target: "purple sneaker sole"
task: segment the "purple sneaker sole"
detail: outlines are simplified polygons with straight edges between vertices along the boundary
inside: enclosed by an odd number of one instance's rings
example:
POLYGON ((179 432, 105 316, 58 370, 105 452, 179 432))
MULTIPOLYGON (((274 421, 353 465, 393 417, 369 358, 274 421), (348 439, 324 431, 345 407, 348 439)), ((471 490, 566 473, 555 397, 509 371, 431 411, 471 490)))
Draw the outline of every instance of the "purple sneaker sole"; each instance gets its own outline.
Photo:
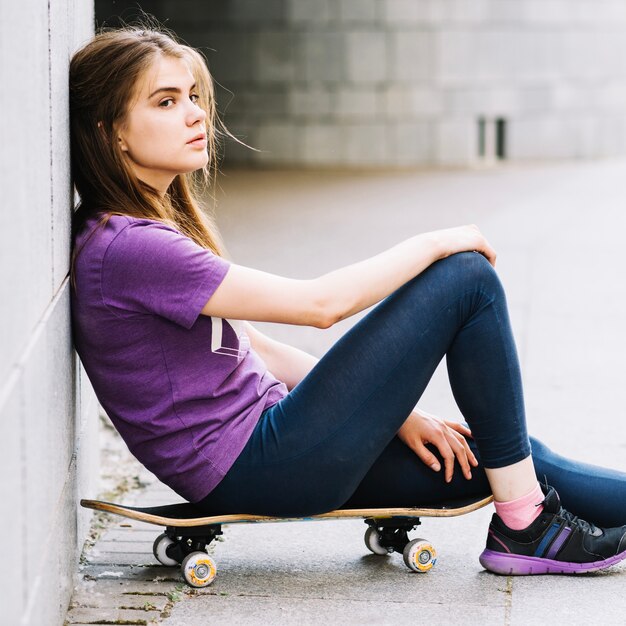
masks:
POLYGON ((485 569, 493 573, 505 575, 527 575, 550 574, 576 574, 600 570, 616 564, 626 558, 626 550, 612 557, 600 561, 584 563, 571 563, 542 558, 505 553, 485 549, 479 558, 480 562, 485 569))

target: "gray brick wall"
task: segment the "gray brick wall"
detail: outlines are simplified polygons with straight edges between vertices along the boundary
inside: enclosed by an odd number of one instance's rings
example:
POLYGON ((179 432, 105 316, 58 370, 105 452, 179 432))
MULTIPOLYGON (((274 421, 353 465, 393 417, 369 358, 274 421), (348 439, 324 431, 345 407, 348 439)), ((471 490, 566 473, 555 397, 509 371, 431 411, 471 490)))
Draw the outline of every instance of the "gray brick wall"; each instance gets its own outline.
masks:
POLYGON ((0 311, 0 527, 4 567, 0 569, 0 621, 4 624, 57 625, 62 622, 72 588, 72 578, 87 530, 89 514, 78 511, 77 496, 94 491, 98 475, 96 402, 71 347, 69 307, 69 228, 73 196, 70 183, 69 158, 67 70, 71 51, 93 31, 93 6, 79 0, 42 1, 26 0, 20 3, 0 2, 0 112, 0 272, 3 288, 0 311))
MULTIPOLYGON (((495 119, 505 119, 507 157, 513 159, 542 159, 623 155, 626 151, 626 4, 621 0, 271 0, 152 0, 142 5, 193 45, 205 49, 213 74, 220 85, 218 99, 227 124, 234 134, 260 150, 254 153, 230 142, 225 150, 229 161, 273 165, 358 165, 362 166, 469 165, 479 160, 479 118, 486 118, 487 159, 495 153, 495 119)), ((110 16, 133 2, 96 2, 96 7, 108 5, 110 16)))

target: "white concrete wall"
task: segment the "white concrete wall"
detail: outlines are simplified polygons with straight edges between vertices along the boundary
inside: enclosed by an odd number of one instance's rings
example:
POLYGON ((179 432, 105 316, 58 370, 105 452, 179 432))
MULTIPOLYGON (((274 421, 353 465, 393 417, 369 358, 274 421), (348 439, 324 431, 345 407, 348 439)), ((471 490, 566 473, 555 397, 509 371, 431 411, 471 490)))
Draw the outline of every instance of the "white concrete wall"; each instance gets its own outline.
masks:
POLYGON ((0 308, 0 531, 3 564, 0 570, 0 624, 57 625, 62 623, 72 589, 72 581, 90 515, 77 509, 78 495, 94 491, 98 477, 96 402, 71 346, 68 275, 70 218, 73 200, 69 171, 68 68, 71 52, 93 32, 93 3, 82 0, 24 0, 0 3, 0 278, 2 285, 0 308))
MULTIPOLYGON (((230 0, 221 3, 202 0, 147 0, 140 4, 193 44, 205 48, 216 79, 225 87, 219 90, 220 106, 232 131, 262 151, 256 153, 231 145, 226 154, 232 160, 270 165, 337 165, 358 166, 469 165, 478 159, 478 117, 507 119, 507 151, 510 159, 549 159, 622 155, 626 153, 626 4, 621 0, 262 0, 230 0)), ((103 19, 124 11, 136 2, 97 0, 103 19)))

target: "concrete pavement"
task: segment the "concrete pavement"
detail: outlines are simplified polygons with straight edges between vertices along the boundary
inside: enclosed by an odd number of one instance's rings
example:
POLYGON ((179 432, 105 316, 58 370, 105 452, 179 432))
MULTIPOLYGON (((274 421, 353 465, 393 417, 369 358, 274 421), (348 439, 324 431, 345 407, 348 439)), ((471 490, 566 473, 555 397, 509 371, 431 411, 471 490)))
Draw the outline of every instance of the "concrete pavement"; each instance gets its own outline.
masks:
MULTIPOLYGON (((626 471, 625 395, 623 356, 626 346, 626 287, 623 245, 626 228, 626 161, 518 166, 490 170, 434 172, 295 172, 228 171, 220 180, 218 220, 234 261, 285 275, 309 277, 366 257, 414 233, 469 222, 477 222, 499 253, 498 270, 506 287, 524 375, 529 431, 564 455, 626 471)), ((215 622, 250 623, 372 622, 394 624, 426 620, 436 623, 528 625, 549 621, 559 624, 624 624, 626 565, 583 577, 506 578, 484 573, 478 562, 491 510, 485 510, 454 520, 425 520, 417 535, 435 541, 441 557, 429 575, 409 574, 398 555, 379 558, 369 554, 362 543, 364 525, 357 521, 232 526, 226 529, 224 542, 214 548, 219 574, 213 586, 190 597, 176 589, 178 571, 157 566, 129 567, 151 563, 151 541, 160 530, 142 527, 120 528, 118 519, 109 522, 109 544, 96 543, 81 575, 92 578, 92 592, 103 588, 102 596, 139 584, 166 601, 140 618, 137 611, 125 619, 161 620, 168 626, 215 622), (117 587, 100 574, 116 570, 117 587), (129 548, 119 550, 121 529, 129 548)), ((262 324, 267 333, 320 356, 354 320, 348 320, 326 331, 262 324)), ((447 418, 460 418, 440 367, 419 406, 447 418)), ((171 499, 157 482, 131 496, 142 503, 171 499)))

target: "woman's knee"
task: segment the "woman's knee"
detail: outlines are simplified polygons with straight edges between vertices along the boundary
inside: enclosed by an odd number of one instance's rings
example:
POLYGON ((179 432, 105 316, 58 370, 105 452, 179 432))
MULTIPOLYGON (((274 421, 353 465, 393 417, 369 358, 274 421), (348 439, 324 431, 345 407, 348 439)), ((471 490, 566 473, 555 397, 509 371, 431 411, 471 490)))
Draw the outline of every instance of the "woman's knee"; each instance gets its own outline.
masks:
POLYGON ((475 252, 465 252, 452 255, 444 259, 438 263, 445 274, 445 279, 447 283, 458 282, 460 287, 464 287, 479 288, 481 291, 490 293, 503 294, 504 292, 501 282, 494 268, 482 254, 475 252))
POLYGON ((447 257, 438 262, 446 266, 447 271, 465 274, 471 274, 479 277, 485 274, 489 275, 495 272, 487 259, 480 253, 468 251, 454 254, 447 257))
POLYGON ((399 290, 397 294, 401 297, 407 293, 413 304, 420 311, 424 311, 425 302, 436 308, 447 307, 461 300, 469 305, 472 310, 486 303, 497 301, 505 302, 505 296, 503 287, 494 269, 483 255, 473 252, 464 252, 449 256, 434 263, 399 290))

